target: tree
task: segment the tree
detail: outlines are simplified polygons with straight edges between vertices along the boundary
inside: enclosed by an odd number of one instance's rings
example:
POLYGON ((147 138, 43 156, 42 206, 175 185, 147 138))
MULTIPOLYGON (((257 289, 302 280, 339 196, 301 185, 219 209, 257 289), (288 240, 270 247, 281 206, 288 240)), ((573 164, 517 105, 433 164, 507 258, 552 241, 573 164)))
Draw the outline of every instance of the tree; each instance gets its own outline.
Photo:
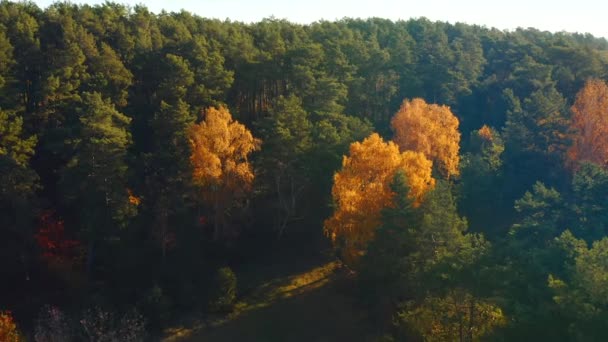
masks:
POLYGON ((0 311, 0 340, 7 342, 17 342, 22 341, 22 339, 12 316, 11 312, 5 311, 0 311))
POLYGON ((7 80, 10 76, 10 72, 13 66, 16 62, 13 57, 13 48, 5 34, 6 30, 4 26, 0 26, 0 89, 6 88, 7 80))
POLYGON ((504 130, 507 150, 513 150, 512 154, 533 153, 535 158, 541 157, 547 158, 553 154, 561 158, 565 150, 566 134, 568 121, 566 101, 554 87, 550 86, 538 90, 533 93, 520 104, 511 91, 507 90, 505 95, 512 98, 513 106, 507 113, 507 119, 504 130))
POLYGON ((188 61, 178 55, 168 54, 162 59, 162 75, 163 77, 159 84, 156 96, 161 101, 165 101, 169 103, 175 103, 179 100, 185 100, 189 90, 195 82, 194 74, 190 69, 188 61))
POLYGON ((568 334, 571 340, 588 341, 596 341, 605 340, 608 336, 604 328, 608 314, 608 267, 605 262, 608 255, 608 238, 603 238, 593 243, 590 249, 585 241, 577 239, 569 231, 565 231, 557 240, 568 257, 564 266, 567 271, 564 277, 549 275, 548 284, 554 295, 553 299, 558 306, 562 315, 568 319, 568 334))
POLYGON ((279 238, 283 233, 286 227, 296 215, 300 206, 299 201, 304 193, 310 180, 309 156, 312 145, 312 125, 308 118, 308 113, 301 108, 301 100, 294 96, 288 98, 280 97, 270 110, 269 116, 261 120, 260 127, 264 143, 260 158, 260 163, 270 179, 269 186, 276 197, 277 221, 277 231, 279 238))
POLYGON ((39 28, 42 23, 40 16, 40 10, 35 5, 4 2, 0 5, 0 21, 6 29, 6 35, 9 39, 13 49, 14 64, 12 69, 14 73, 14 82, 7 82, 8 86, 1 96, 12 104, 24 109, 28 113, 32 113, 39 105, 40 97, 42 61, 43 57, 40 48, 40 33, 39 28))
POLYGON ((449 107, 426 103, 423 99, 415 99, 411 101, 405 100, 391 121, 391 126, 395 135, 393 139, 402 151, 409 150, 420 152, 433 161, 442 175, 447 178, 458 175, 460 134, 458 130, 459 121, 452 113, 449 107))
POLYGON ((584 239, 589 242, 601 239, 608 235, 608 201, 607 197, 608 189, 608 171, 602 166, 590 163, 581 163, 574 175, 572 182, 572 189, 573 195, 571 199, 571 205, 572 213, 571 217, 575 219, 570 227, 579 237, 584 239))
POLYGON ((398 322, 405 325, 416 334, 426 341, 455 341, 466 342, 480 341, 482 337, 489 334, 495 329, 506 324, 507 320, 499 307, 490 301, 474 297, 465 290, 457 289, 442 297, 427 297, 421 304, 416 306, 410 305, 398 314, 398 322))
POLYGON ((19 272, 23 271, 24 279, 29 279, 29 269, 27 261, 28 251, 33 239, 32 221, 35 207, 35 191, 39 188, 38 176, 30 167, 30 159, 34 154, 34 149, 38 139, 34 136, 26 136, 23 131, 23 119, 11 112, 0 109, 0 234, 5 237, 0 242, 0 266, 7 271, 20 264, 24 267, 19 272))
POLYGON ((557 239, 573 217, 566 202, 568 197, 538 181, 534 186, 515 202, 514 208, 517 214, 516 221, 511 227, 506 238, 501 246, 497 246, 494 256, 493 276, 495 284, 502 284, 498 289, 504 309, 513 320, 504 331, 504 338, 508 340, 516 339, 533 340, 540 338, 562 339, 565 332, 564 317, 557 312, 551 291, 547 286, 547 277, 551 274, 563 274, 564 255, 564 251, 558 246, 557 239))
POLYGON ((115 105, 119 107, 125 107, 128 102, 128 89, 132 84, 133 74, 125 67, 117 54, 109 45, 102 42, 99 54, 91 58, 90 65, 91 74, 90 85, 93 90, 101 93, 103 97, 110 98, 115 105))
POLYGON ((224 58, 220 52, 220 47, 212 42, 207 41, 203 35, 198 35, 193 37, 192 46, 189 50, 192 56, 191 63, 192 70, 194 74, 194 80, 196 85, 191 92, 192 103, 190 103, 197 111, 207 106, 214 105, 224 100, 225 94, 232 84, 233 80, 233 71, 224 67, 224 58))
POLYGON ((56 218, 54 213, 50 210, 42 213, 39 218, 39 227, 34 237, 41 252, 41 256, 47 261, 52 262, 71 262, 77 257, 77 253, 81 246, 79 241, 70 239, 68 237, 65 233, 64 221, 56 218))
POLYGON ((574 132, 572 137, 573 143, 567 153, 569 162, 574 165, 582 161, 586 161, 594 163, 605 168, 608 164, 608 86, 605 82, 598 79, 590 79, 585 85, 577 94, 575 103, 571 108, 573 114, 572 119, 571 128, 574 132))
POLYGON ((201 189, 201 196, 204 202, 213 208, 214 216, 214 229, 213 233, 214 241, 222 238, 225 233, 227 212, 235 202, 245 197, 250 190, 254 178, 254 174, 248 159, 249 154, 259 149, 260 141, 254 138, 249 130, 243 125, 233 119, 226 107, 212 108, 205 110, 203 121, 190 127, 188 134, 192 153, 190 159, 193 169, 193 180, 201 189))
POLYGON ((144 159, 145 167, 145 193, 150 199, 147 205, 153 219, 151 223, 154 238, 159 242, 164 262, 171 241, 172 231, 171 227, 175 225, 174 214, 185 207, 184 199, 191 189, 191 166, 189 160, 191 153, 188 137, 188 129, 195 122, 195 117, 186 103, 179 99, 175 105, 171 105, 162 101, 159 109, 149 121, 152 135, 152 151, 146 154, 144 159))
POLYGON ((458 215, 456 204, 448 182, 440 180, 426 196, 424 202, 415 208, 412 201, 402 197, 408 190, 403 175, 397 174, 391 186, 395 194, 395 205, 384 209, 382 216, 382 222, 362 259, 360 277, 365 293, 373 307, 381 307, 379 315, 396 314, 395 321, 398 327, 411 332, 426 339, 436 335, 439 340, 458 340, 460 328, 465 339, 484 330, 490 330, 494 318, 502 317, 501 310, 478 293, 480 259, 489 252, 489 246, 482 236, 467 233, 467 220, 458 215))
POLYGON ((353 143, 350 147, 349 156, 344 156, 341 170, 335 174, 332 194, 336 207, 333 216, 325 221, 325 232, 333 241, 339 245, 345 261, 350 264, 355 263, 365 250, 369 241, 373 238, 375 230, 380 226, 382 209, 393 205, 394 194, 390 187, 391 183, 396 172, 401 171, 407 176, 409 190, 408 195, 416 205, 420 204, 425 193, 434 186, 435 181, 431 176, 432 162, 425 158, 422 153, 409 151, 400 153, 398 147, 392 142, 385 142, 378 134, 374 133, 362 141, 353 143))
POLYGON ((37 138, 33 136, 26 138, 23 137, 23 118, 8 111, 0 110, 0 157, 10 159, 15 164, 23 167, 27 166, 30 158, 34 153, 34 148, 37 142, 37 138))
POLYGON ((61 184, 69 205, 78 213, 83 235, 88 244, 87 261, 87 271, 90 277, 94 264, 96 245, 109 236, 117 233, 113 228, 123 225, 126 218, 132 214, 133 208, 129 201, 126 180, 127 169, 126 158, 127 149, 131 142, 130 135, 127 130, 130 120, 123 114, 117 111, 109 100, 104 100, 99 93, 83 93, 83 106, 76 109, 80 118, 77 126, 72 128, 78 133, 73 140, 67 142, 73 149, 72 156, 62 172, 61 184))
POLYGON ((521 199, 515 201, 515 210, 522 215, 522 220, 514 224, 510 232, 517 242, 517 247, 523 251, 530 248, 546 248, 546 245, 559 235, 564 224, 564 220, 562 216, 564 211, 561 195, 555 189, 546 187, 543 183, 537 182, 533 187, 533 192, 527 191, 521 199))
POLYGON ((394 206, 385 207, 382 212, 382 225, 376 230, 374 238, 369 242, 366 253, 361 262, 359 279, 362 285, 366 299, 376 307, 384 305, 390 305, 406 291, 403 290, 411 285, 407 282, 408 266, 405 262, 401 262, 402 257, 414 248, 411 236, 413 231, 419 227, 422 219, 421 213, 408 196, 409 190, 406 177, 402 171, 398 171, 394 176, 391 185, 391 189, 394 193, 394 206), (378 284, 383 284, 381 289, 378 284))
POLYGON ((485 125, 478 130, 471 132, 468 147, 469 152, 465 153, 460 164, 461 170, 460 180, 458 184, 459 206, 463 213, 469 220, 470 228, 474 231, 480 231, 484 229, 486 236, 502 233, 498 228, 504 228, 496 223, 504 221, 499 218, 511 208, 504 209, 512 206, 512 201, 505 202, 502 191, 498 191, 502 186, 503 153, 506 147, 499 132, 485 125), (488 227, 494 227, 493 232, 489 231, 488 227))

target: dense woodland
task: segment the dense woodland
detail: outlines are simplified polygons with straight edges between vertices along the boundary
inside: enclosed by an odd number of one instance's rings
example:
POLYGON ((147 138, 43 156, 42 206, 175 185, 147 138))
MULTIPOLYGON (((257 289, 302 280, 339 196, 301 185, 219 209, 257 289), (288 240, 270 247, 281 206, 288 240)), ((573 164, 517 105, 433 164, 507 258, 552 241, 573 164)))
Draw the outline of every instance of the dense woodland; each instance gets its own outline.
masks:
POLYGON ((295 244, 311 249, 331 248, 352 282, 352 295, 367 313, 373 328, 365 339, 388 341, 475 341, 479 340, 602 341, 608 340, 608 98, 608 41, 590 35, 542 32, 531 28, 507 32, 473 25, 433 22, 423 18, 404 21, 347 19, 302 25, 272 18, 253 24, 208 19, 186 12, 153 14, 141 5, 131 8, 113 3, 96 6, 56 3, 44 10, 31 3, 1 1, 0 12, 0 341, 137 341, 158 336, 167 323, 183 312, 230 313, 240 293, 237 268, 262 254, 281 257, 275 246, 295 244))

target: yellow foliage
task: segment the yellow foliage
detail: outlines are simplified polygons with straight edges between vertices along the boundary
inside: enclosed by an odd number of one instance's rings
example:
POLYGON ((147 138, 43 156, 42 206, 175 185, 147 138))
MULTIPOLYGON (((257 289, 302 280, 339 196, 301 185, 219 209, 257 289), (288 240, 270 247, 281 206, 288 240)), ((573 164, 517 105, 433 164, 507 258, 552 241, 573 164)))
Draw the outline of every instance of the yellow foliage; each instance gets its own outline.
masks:
POLYGON ((409 150, 421 152, 435 163, 442 175, 448 178, 459 173, 459 152, 460 134, 458 130, 459 122, 448 106, 441 106, 433 104, 428 104, 422 99, 416 98, 411 101, 405 100, 391 121, 391 126, 394 132, 394 141, 400 147, 401 151, 409 150))
POLYGON ((205 119, 201 123, 192 125, 189 131, 189 139, 192 151, 190 159, 193 167, 193 178, 198 185, 211 188, 225 188, 231 191, 243 192, 248 190, 254 178, 253 172, 248 160, 248 155, 259 148, 260 141, 254 138, 249 130, 243 125, 233 120, 226 107, 210 108, 205 112, 205 119))
POLYGON ((392 142, 385 142, 378 134, 374 133, 363 141, 351 144, 349 154, 343 158, 342 170, 335 174, 332 195, 337 207, 333 216, 325 221, 325 232, 331 237, 333 241, 342 244, 342 250, 346 263, 352 263, 356 261, 372 238, 375 230, 381 223, 381 209, 392 205, 394 194, 390 187, 392 181, 397 171, 402 170, 406 176, 410 190, 409 195, 418 205, 426 192, 434 186, 434 180, 431 176, 432 164, 422 153, 410 151, 400 153, 398 147, 392 142))
POLYGON ((11 312, 7 311, 0 311, 0 341, 5 342, 17 342, 21 341, 21 339, 15 323, 12 316, 11 312))
POLYGON ((204 114, 204 120, 198 124, 193 124, 190 128, 188 134, 191 150, 190 160, 192 165, 194 182, 202 188, 202 199, 213 207, 216 213, 216 233, 218 235, 224 209, 230 207, 232 201, 243 196, 250 191, 254 178, 254 174, 248 159, 249 154, 260 147, 260 140, 254 138, 249 130, 243 125, 233 119, 226 107, 208 108, 204 114))
POLYGON ((579 162, 584 161, 591 162, 604 167, 608 166, 608 85, 600 80, 594 79, 588 81, 582 90, 577 94, 575 102, 571 109, 573 113, 571 127, 574 133, 572 137, 572 146, 567 152, 568 160, 574 165, 579 162))

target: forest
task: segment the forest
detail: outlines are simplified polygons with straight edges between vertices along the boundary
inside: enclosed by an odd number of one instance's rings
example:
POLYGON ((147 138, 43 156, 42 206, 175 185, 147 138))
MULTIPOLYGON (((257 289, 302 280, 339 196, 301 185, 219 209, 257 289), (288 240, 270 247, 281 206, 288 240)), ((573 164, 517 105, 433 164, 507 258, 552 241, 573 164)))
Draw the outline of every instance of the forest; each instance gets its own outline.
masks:
POLYGON ((414 341, 608 341, 608 40, 590 35, 523 28, 510 31, 459 23, 434 22, 424 18, 395 21, 378 18, 323 21, 303 25, 272 17, 255 23, 210 19, 184 11, 152 13, 144 5, 132 7, 110 2, 96 6, 57 2, 43 9, 31 2, 0 1, 0 341, 179 341, 168 333, 192 320, 205 323, 189 340, 309 341, 313 340, 414 341), (290 301, 311 286, 321 289, 324 297, 308 297, 280 313, 291 331, 265 318, 254 324, 259 334, 240 339, 217 337, 223 323, 233 335, 239 332, 238 317, 250 317, 265 304, 253 301, 273 286, 272 299, 290 301), (350 303, 311 323, 303 305, 350 303), (302 272, 309 265, 316 267, 304 286, 274 282, 275 277, 302 272))

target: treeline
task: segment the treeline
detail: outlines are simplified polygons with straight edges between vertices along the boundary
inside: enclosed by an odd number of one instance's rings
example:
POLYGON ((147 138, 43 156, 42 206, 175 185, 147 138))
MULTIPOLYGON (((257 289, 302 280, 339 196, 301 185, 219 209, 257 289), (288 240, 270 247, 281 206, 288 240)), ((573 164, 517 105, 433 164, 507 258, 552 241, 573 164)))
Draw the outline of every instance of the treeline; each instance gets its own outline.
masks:
POLYGON ((0 309, 9 309, 27 329, 46 303, 71 311, 106 305, 125 311, 135 305, 155 327, 166 321, 169 313, 184 310, 211 310, 227 297, 218 287, 232 272, 222 267, 268 249, 267 241, 294 235, 320 237, 324 227, 343 259, 359 271, 362 291, 372 307, 382 303, 377 320, 396 338, 441 336, 446 340, 474 340, 484 336, 509 339, 605 339, 601 328, 606 320, 604 266, 606 179, 604 96, 601 79, 608 76, 608 41, 591 36, 523 29, 507 32, 476 26, 415 19, 404 21, 346 19, 302 25, 270 18, 253 24, 207 19, 186 12, 153 14, 141 5, 131 8, 113 3, 96 6, 56 3, 43 10, 31 3, 0 2, 0 309), (341 237, 341 222, 342 194, 356 183, 334 181, 333 175, 359 152, 384 165, 383 155, 393 156, 393 168, 372 172, 382 177, 384 210, 377 210, 353 250, 341 237), (424 109, 427 103, 446 105, 448 124, 436 126, 420 119, 439 109, 424 109), (417 103, 424 107, 409 119, 392 117, 417 103), (439 153, 428 146, 446 146, 439 153), (392 317, 404 324, 391 326, 392 317))

